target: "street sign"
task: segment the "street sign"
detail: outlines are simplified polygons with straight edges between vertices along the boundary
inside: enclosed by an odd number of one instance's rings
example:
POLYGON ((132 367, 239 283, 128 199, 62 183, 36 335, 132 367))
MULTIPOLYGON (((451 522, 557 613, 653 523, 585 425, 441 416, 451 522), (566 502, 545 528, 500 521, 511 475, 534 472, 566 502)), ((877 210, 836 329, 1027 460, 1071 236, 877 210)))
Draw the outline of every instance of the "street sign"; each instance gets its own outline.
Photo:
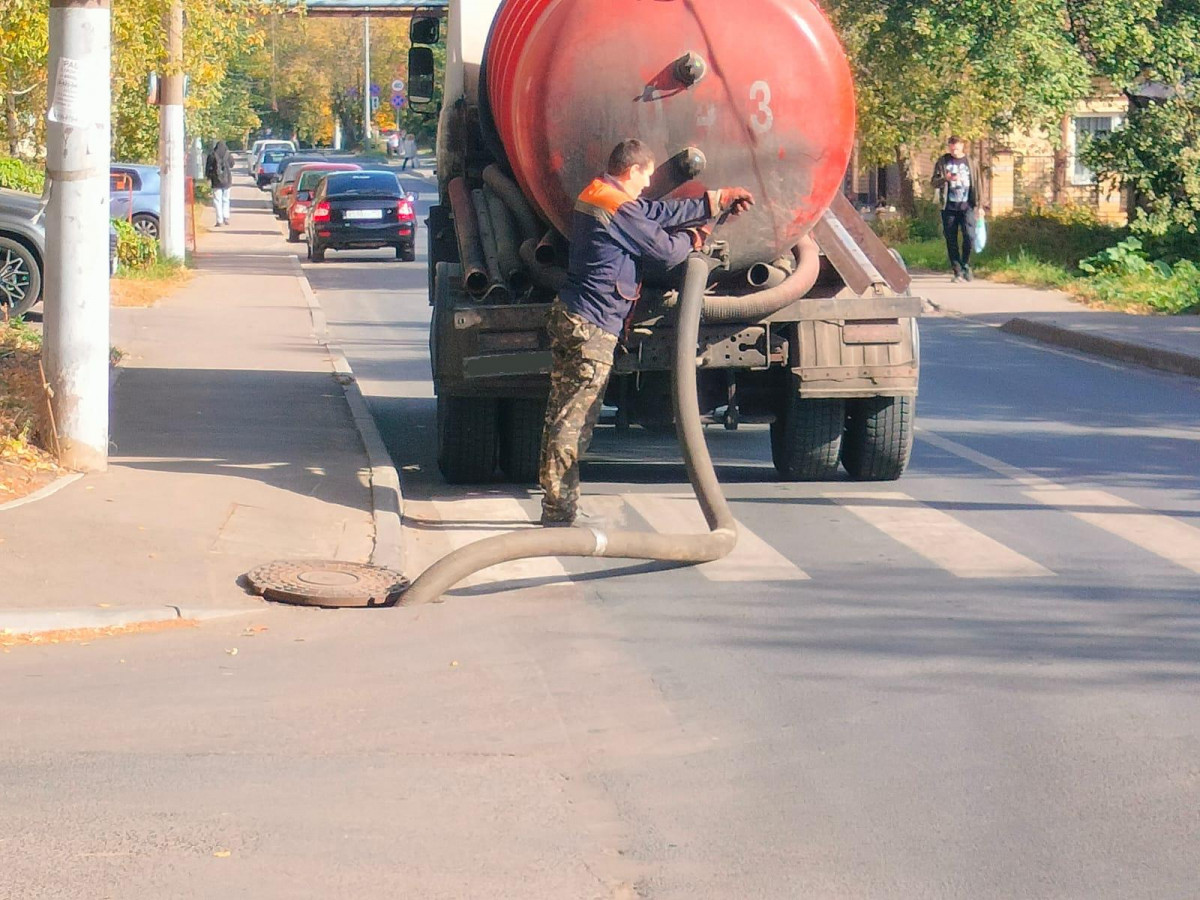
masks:
POLYGON ((406 98, 402 95, 398 94, 394 94, 391 98, 391 104, 394 108, 399 109, 406 105, 406 98))
POLYGON ((379 96, 372 96, 370 99, 370 108, 372 112, 378 109, 379 105, 379 96))
POLYGON ((405 86, 405 81, 396 78, 391 84, 392 92, 398 94, 403 93, 405 86))
POLYGON ((370 95, 373 97, 378 97, 380 94, 380 89, 378 85, 372 84, 370 87, 370 95))

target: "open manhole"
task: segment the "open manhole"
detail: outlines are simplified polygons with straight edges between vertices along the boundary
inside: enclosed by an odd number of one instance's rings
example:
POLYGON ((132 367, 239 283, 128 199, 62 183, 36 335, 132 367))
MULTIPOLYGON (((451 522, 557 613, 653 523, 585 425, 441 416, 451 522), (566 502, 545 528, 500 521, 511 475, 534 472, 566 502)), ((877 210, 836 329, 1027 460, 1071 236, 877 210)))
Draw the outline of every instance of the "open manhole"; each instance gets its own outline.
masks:
POLYGON ((323 560, 279 560, 259 566, 249 572, 246 577, 254 592, 269 600, 287 603, 323 607, 370 607, 392 605, 410 582, 399 573, 385 568, 350 562, 323 560))

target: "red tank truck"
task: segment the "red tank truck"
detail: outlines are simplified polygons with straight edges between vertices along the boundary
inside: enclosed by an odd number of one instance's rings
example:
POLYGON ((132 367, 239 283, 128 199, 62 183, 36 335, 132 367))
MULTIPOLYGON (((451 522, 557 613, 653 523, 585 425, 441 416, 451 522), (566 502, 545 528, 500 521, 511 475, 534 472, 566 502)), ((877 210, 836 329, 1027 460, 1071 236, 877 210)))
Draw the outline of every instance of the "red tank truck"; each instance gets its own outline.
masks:
MULTIPOLYGON (((444 39, 447 58, 437 140, 438 201, 429 215, 431 350, 438 411, 438 459, 443 476, 452 483, 535 480, 550 357, 543 321, 565 271, 567 224, 576 195, 604 165, 616 142, 634 136, 652 145, 660 164, 648 196, 693 196, 728 183, 747 186, 757 199, 750 212, 715 227, 711 247, 720 262, 705 308, 697 355, 701 413, 726 427, 769 422, 773 461, 784 481, 834 478, 840 463, 855 480, 898 479, 910 458, 918 382, 920 301, 910 296, 903 264, 875 237, 840 191, 854 143, 855 113, 852 74, 836 34, 814 0, 745 0, 733 10, 727 0, 450 0, 443 29, 430 19, 414 18, 408 92, 415 103, 434 96, 431 42, 444 39)), ((617 409, 617 427, 670 428, 669 373, 676 280, 671 272, 648 272, 605 402, 617 409)))

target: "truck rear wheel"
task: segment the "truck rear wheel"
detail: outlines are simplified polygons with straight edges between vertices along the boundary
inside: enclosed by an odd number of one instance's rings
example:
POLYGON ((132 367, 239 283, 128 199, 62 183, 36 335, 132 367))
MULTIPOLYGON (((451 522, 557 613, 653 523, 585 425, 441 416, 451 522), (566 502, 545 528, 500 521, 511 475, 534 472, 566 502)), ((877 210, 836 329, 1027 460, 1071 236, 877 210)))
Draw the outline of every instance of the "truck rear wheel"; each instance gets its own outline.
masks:
POLYGON ((451 484, 469 484, 490 481, 495 467, 497 448, 497 402, 495 398, 459 397, 439 395, 437 399, 438 447, 438 466, 445 480, 451 484))
POLYGON ((781 478, 788 481, 820 481, 834 478, 837 471, 845 417, 844 402, 840 399, 807 399, 799 397, 795 377, 790 375, 779 414, 770 427, 772 459, 781 478))
POLYGON ((888 481, 898 479, 904 471, 911 455, 915 412, 915 397, 868 397, 847 400, 844 435, 842 439, 841 456, 842 463, 849 475, 857 481, 888 481))
POLYGON ((499 426, 499 466, 508 481, 517 484, 534 484, 538 479, 541 441, 544 425, 546 403, 538 400, 524 399, 501 400, 499 426))

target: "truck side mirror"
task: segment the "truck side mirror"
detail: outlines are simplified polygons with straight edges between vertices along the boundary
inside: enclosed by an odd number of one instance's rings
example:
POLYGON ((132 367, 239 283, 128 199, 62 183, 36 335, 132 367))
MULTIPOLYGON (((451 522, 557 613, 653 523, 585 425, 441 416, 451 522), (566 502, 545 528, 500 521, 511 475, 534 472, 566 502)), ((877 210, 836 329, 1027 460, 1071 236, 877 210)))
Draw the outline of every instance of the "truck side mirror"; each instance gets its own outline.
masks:
POLYGON ((440 36, 440 21, 438 17, 413 17, 410 22, 409 38, 411 44, 421 44, 430 45, 438 43, 440 36))
POLYGON ((408 58, 408 100, 414 104, 423 104, 431 102, 434 97, 434 57, 432 49, 426 46, 412 46, 409 51, 408 58))

